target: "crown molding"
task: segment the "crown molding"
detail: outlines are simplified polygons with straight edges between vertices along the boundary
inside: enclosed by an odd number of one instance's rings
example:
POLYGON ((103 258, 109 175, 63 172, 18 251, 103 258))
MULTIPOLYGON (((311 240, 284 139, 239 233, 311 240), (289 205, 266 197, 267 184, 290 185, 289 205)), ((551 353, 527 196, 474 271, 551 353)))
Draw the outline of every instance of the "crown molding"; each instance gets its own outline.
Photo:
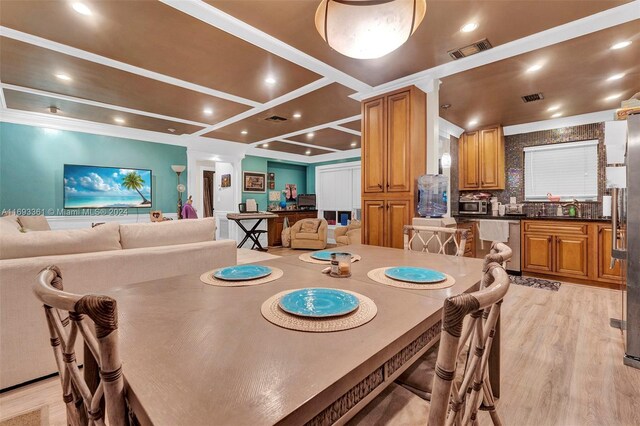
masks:
POLYGON ((339 125, 333 125, 329 127, 331 128, 342 132, 349 133, 357 136, 361 136, 361 132, 356 130, 351 129, 346 127, 343 127, 339 125))
POLYGON ((439 117, 439 131, 440 135, 445 137, 452 136, 459 138, 461 134, 466 130, 456 125, 441 117, 439 117))
POLYGON ((540 121, 521 124, 502 127, 504 136, 541 131, 569 127, 588 124, 599 123, 613 120, 615 116, 615 109, 596 112, 540 121))
POLYGON ((487 51, 465 58, 453 61, 400 78, 354 94, 352 98, 359 100, 382 94, 414 84, 423 90, 429 90, 429 81, 442 78, 465 71, 559 43, 595 32, 640 19, 640 0, 634 1, 537 33, 497 46, 487 51))

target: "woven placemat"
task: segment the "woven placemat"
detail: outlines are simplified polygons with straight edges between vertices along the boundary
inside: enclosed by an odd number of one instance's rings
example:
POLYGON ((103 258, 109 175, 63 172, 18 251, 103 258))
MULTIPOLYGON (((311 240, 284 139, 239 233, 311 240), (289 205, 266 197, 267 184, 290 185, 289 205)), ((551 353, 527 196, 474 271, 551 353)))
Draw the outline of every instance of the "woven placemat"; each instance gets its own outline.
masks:
POLYGON ((406 282, 392 279, 385 275, 385 271, 392 267, 386 267, 382 268, 379 268, 369 271, 367 275, 370 279, 379 283, 401 288, 425 290, 434 290, 447 288, 452 286, 455 284, 455 280, 452 276, 445 274, 447 278, 441 282, 430 284, 422 284, 406 282))
MULTIPOLYGON (((314 253, 302 253, 298 258, 302 261, 309 263, 318 264, 322 264, 326 265, 330 264, 330 261, 325 261, 312 258, 311 255, 314 253)), ((361 256, 356 254, 352 254, 352 263, 358 261, 362 260, 361 256)))
POLYGON ((372 320, 377 315, 377 307, 371 299, 358 293, 346 290, 342 290, 358 298, 359 302, 358 308, 353 312, 343 316, 326 318, 310 318, 297 316, 286 312, 279 307, 279 302, 282 297, 291 292, 297 290, 287 290, 279 293, 271 297, 264 302, 261 307, 261 312, 264 318, 275 325, 285 328, 293 330, 309 332, 332 332, 346 330, 356 328, 372 320))
POLYGON ((284 274, 283 270, 274 267, 270 267, 272 270, 271 274, 265 277, 253 280, 239 281, 233 281, 221 280, 214 277, 213 274, 221 268, 209 271, 201 275, 200 279, 203 283, 214 286, 225 287, 238 287, 258 285, 274 281, 282 277, 284 274))

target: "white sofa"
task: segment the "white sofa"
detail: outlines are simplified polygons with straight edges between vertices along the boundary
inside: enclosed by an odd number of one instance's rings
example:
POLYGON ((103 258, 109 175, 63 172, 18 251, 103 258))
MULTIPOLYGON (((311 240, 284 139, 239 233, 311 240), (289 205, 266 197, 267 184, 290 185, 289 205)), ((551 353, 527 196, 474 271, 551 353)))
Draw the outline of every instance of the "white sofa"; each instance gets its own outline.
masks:
POLYGON ((64 281, 64 290, 81 294, 100 294, 110 289, 144 281, 193 273, 195 280, 200 273, 219 267, 235 265, 237 260, 235 240, 214 241, 216 223, 214 218, 139 224, 122 224, 108 223, 89 229, 79 229, 59 231, 21 232, 15 217, 2 217, 0 221, 0 390, 57 372, 49 341, 49 336, 42 307, 33 294, 32 288, 37 274, 48 265, 55 264, 61 268, 64 281))

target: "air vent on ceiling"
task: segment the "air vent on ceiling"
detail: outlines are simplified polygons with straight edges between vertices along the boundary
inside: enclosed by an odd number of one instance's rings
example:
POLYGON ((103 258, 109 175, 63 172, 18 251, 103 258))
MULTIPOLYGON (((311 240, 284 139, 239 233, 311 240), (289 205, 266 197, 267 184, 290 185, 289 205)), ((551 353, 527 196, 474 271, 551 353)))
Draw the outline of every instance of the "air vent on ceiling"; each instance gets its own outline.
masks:
POLYGON ((455 60, 470 56, 477 53, 491 49, 492 47, 491 43, 486 38, 479 41, 463 47, 453 50, 449 51, 448 54, 455 60))
POLYGON ((540 93, 542 92, 538 93, 522 96, 521 98, 525 104, 526 103, 537 101, 544 99, 544 97, 542 93, 540 93))
POLYGON ((266 121, 279 122, 287 121, 287 119, 283 117, 274 115, 274 116, 269 117, 265 119, 266 121))

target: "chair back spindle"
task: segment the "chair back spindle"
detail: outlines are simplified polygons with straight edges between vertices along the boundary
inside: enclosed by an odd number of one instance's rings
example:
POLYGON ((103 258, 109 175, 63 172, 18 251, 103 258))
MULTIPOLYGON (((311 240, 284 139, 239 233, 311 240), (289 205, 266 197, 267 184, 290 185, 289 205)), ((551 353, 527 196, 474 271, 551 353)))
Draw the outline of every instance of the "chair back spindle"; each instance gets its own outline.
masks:
POLYGON ((439 254, 448 254, 447 249, 452 246, 455 247, 455 256, 462 256, 464 253, 468 231, 464 229, 460 229, 443 227, 404 225, 404 249, 412 251, 418 251, 439 254))
POLYGON ((83 296, 65 292, 60 269, 55 266, 49 266, 40 272, 33 290, 36 296, 44 305, 45 316, 50 333, 50 342, 58 369, 63 390, 63 399, 66 405, 68 425, 105 425, 105 414, 102 408, 103 399, 109 426, 130 425, 125 397, 124 381, 118 347, 118 329, 116 300, 105 296, 87 295, 83 296), (99 380, 96 388, 93 392, 81 373, 76 360, 75 346, 78 339, 82 339, 94 358, 99 368, 99 380))

